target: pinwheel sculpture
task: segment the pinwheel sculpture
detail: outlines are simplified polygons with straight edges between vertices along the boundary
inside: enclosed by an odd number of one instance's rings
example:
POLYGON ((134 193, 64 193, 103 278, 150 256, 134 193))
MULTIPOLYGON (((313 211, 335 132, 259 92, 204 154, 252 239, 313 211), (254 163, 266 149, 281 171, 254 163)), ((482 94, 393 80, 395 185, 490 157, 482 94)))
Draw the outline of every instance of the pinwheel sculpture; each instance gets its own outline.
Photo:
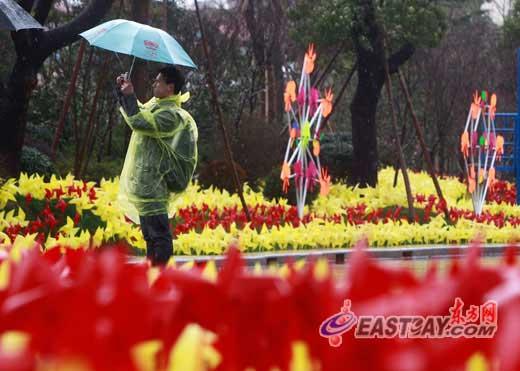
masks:
POLYGON ((493 93, 489 99, 487 92, 483 91, 480 95, 475 92, 461 139, 461 149, 464 159, 468 185, 468 190, 471 195, 475 214, 480 216, 484 205, 488 189, 492 188, 495 181, 495 165, 496 161, 500 161, 504 151, 504 138, 500 135, 496 135, 495 122, 495 118, 497 98, 493 93))
POLYGON ((320 98, 320 93, 315 87, 311 87, 310 77, 314 70, 316 54, 312 43, 305 54, 299 86, 292 80, 287 83, 284 95, 285 109, 287 117, 289 136, 280 177, 283 183, 283 190, 287 194, 292 178, 295 184, 298 215, 302 219, 307 192, 319 184, 320 188, 320 194, 324 195, 328 194, 330 187, 330 177, 325 169, 321 167, 319 156, 320 152, 320 140, 319 136, 323 118, 329 116, 332 110, 333 95, 330 89, 326 91, 324 96, 320 98))

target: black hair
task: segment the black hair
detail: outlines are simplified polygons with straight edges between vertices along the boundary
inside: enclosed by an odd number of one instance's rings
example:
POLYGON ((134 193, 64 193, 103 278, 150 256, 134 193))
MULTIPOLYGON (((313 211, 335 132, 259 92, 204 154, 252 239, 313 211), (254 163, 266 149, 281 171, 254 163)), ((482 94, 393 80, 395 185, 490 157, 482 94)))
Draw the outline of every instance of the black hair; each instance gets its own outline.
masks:
POLYGON ((180 93, 185 83, 185 78, 183 74, 180 70, 173 66, 167 66, 160 69, 159 72, 162 76, 167 84, 174 84, 174 93, 176 94, 180 93))

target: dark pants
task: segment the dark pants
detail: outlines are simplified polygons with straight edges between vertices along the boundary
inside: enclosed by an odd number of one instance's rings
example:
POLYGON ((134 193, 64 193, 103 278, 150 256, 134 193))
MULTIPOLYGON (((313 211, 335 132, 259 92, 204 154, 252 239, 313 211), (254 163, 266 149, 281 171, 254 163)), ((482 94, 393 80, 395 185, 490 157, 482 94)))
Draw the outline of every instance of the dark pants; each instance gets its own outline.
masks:
POLYGON ((161 214, 163 215, 144 216, 140 216, 140 220, 142 232, 147 245, 147 258, 151 261, 153 265, 166 264, 173 253, 172 242, 172 235, 170 229, 169 222, 167 214, 161 214))

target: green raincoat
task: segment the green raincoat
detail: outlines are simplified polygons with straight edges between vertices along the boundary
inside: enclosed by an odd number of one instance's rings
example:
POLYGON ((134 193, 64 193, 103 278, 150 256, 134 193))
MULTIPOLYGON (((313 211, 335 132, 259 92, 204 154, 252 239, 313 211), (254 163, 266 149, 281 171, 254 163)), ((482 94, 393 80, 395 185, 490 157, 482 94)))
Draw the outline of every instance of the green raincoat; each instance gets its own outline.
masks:
POLYGON ((189 113, 181 108, 181 104, 189 100, 189 93, 175 95, 161 99, 153 98, 145 104, 139 104, 139 113, 129 117, 122 108, 120 110, 126 123, 133 129, 120 179, 120 188, 118 198, 120 205, 128 217, 135 222, 139 223, 139 216, 148 216, 168 213, 168 204, 189 185, 196 166, 198 154, 197 149, 198 130, 195 121, 189 113))

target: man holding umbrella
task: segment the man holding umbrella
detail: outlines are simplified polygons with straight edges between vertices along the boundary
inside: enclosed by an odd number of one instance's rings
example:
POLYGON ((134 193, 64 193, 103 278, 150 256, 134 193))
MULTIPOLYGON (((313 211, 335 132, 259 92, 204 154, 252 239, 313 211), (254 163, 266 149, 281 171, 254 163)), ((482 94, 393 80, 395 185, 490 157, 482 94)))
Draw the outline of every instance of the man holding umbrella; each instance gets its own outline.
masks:
POLYGON ((153 265, 162 265, 167 263, 172 254, 172 238, 168 217, 168 205, 173 196, 183 191, 191 180, 197 161, 197 145, 198 131, 194 120, 188 112, 181 108, 181 104, 189 100, 189 93, 180 94, 185 81, 181 72, 174 66, 161 68, 153 84, 153 98, 143 105, 137 101, 132 84, 123 74, 117 78, 119 100, 121 104, 121 112, 132 133, 120 181, 120 200, 127 201, 137 208, 142 230, 147 246, 147 257, 153 265))
MULTIPOLYGON (((120 63, 119 53, 150 61, 164 63, 171 65, 160 70, 153 84, 154 97, 147 103, 141 105, 136 99, 130 78, 123 74, 117 78, 117 88, 122 114, 132 133, 120 179, 118 203, 128 217, 135 222, 140 221, 147 248, 147 256, 154 265, 167 263, 172 253, 172 239, 168 219, 168 206, 174 197, 184 190, 189 184, 197 162, 197 127, 191 115, 180 106, 189 99, 189 93, 181 94, 185 81, 183 75, 174 65, 196 68, 195 64, 179 43, 170 35, 164 31, 144 24, 122 19, 114 19, 79 34, 93 46, 115 52, 120 63)), ((131 76, 133 61, 128 76, 131 76)))

